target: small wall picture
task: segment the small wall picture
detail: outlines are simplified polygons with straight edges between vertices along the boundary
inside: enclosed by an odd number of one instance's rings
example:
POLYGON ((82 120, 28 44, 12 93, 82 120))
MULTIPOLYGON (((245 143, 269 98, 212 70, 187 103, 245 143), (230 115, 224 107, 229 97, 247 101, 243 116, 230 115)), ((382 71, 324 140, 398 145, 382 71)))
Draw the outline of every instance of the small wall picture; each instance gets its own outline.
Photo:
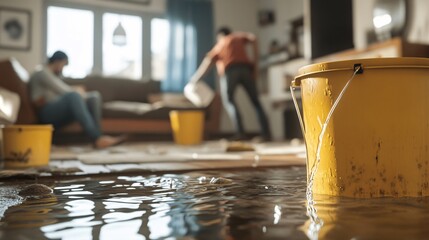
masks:
POLYGON ((260 11, 259 12, 259 17, 258 15, 259 20, 259 24, 260 26, 264 26, 272 24, 275 22, 275 16, 274 11, 270 10, 262 10, 260 11))
POLYGON ((29 50, 31 46, 31 24, 31 15, 30 11, 26 10, 10 8, 0 8, 0 48, 14 49, 19 50, 29 50))

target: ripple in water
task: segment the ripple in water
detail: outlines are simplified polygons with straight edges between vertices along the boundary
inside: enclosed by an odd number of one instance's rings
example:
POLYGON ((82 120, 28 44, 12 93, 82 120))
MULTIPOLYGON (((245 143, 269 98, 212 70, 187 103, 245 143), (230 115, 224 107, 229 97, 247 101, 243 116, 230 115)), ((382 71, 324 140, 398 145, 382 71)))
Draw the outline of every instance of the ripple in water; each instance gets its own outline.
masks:
MULTIPOLYGON (((54 186, 54 194, 42 199, 29 199, 20 205, 9 208, 2 219, 0 226, 0 239, 7 239, 244 239, 307 239, 306 233, 311 223, 306 213, 306 170, 302 167, 245 171, 195 172, 177 175, 126 176, 53 182, 43 183, 49 186, 54 186)), ((318 204, 318 216, 325 222, 318 233, 318 239, 426 239, 429 233, 426 229, 426 223, 429 217, 429 198, 411 199, 386 199, 364 200, 343 199, 314 196, 318 204)), ((16 187, 4 185, 0 188, 16 189, 16 187)))

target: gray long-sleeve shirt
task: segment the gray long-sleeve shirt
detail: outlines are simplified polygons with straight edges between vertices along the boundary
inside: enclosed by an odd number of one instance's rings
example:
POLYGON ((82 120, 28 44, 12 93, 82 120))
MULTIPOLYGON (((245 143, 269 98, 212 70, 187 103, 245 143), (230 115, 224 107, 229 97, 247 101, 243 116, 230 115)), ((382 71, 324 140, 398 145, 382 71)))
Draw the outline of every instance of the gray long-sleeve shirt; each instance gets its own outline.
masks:
POLYGON ((71 87, 66 84, 49 69, 46 66, 35 71, 30 78, 29 83, 30 93, 32 101, 38 101, 42 100, 47 103, 53 101, 60 96, 68 92, 73 91, 71 87))

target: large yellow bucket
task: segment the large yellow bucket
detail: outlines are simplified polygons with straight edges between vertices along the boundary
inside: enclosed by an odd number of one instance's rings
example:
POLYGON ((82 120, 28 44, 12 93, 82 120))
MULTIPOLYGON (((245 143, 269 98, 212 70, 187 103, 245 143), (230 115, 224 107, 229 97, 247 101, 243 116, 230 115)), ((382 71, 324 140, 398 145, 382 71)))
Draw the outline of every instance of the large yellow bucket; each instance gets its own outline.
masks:
POLYGON ((178 110, 176 111, 171 111, 170 116, 171 126, 173 131, 173 135, 175 143, 183 145, 194 145, 202 143, 204 128, 204 111, 184 111, 178 110))
POLYGON ((301 87, 302 104, 308 162, 307 169, 308 177, 314 168, 320 132, 330 110, 348 81, 350 83, 332 116, 322 140, 319 163, 314 178, 313 193, 330 195, 367 198, 389 196, 429 196, 429 59, 417 58, 379 58, 320 63, 301 68, 293 84, 301 87))
POLYGON ((6 168, 14 168, 31 167, 47 165, 49 163, 51 146, 52 134, 53 129, 52 125, 11 125, 3 128, 3 157, 6 168))

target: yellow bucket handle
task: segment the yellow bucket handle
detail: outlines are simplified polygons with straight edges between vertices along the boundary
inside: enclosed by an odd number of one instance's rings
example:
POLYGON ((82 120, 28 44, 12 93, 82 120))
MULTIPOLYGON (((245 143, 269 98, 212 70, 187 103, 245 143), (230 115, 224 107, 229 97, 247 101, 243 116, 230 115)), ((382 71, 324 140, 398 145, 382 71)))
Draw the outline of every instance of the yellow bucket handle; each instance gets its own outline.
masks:
MULTIPOLYGON (((297 76, 292 82, 290 88, 292 98, 298 117, 300 124, 301 129, 305 142, 305 127, 304 123, 299 107, 295 94, 295 89, 301 87, 301 81, 304 77, 308 77, 315 74, 320 73, 318 72, 310 72, 312 73, 308 73, 297 76)), ((359 74, 363 73, 363 68, 361 64, 354 64, 352 77, 348 80, 346 84, 341 91, 330 110, 324 124, 328 124, 329 121, 333 113, 346 90, 351 82, 357 74, 359 74)), ((351 70, 349 69, 329 69, 331 70, 326 70, 323 72, 327 72, 343 70, 351 70)))
POLYGON ((329 69, 321 71, 315 71, 307 73, 302 74, 295 77, 291 84, 294 88, 299 88, 301 84, 301 80, 320 73, 322 72, 325 73, 339 71, 348 71, 352 70, 354 71, 358 70, 356 74, 360 74, 363 73, 364 69, 366 70, 375 69, 402 69, 406 68, 410 69, 428 69, 428 66, 418 65, 401 65, 371 66, 367 66, 363 67, 362 64, 357 63, 359 64, 354 64, 353 68, 337 68, 329 69))

